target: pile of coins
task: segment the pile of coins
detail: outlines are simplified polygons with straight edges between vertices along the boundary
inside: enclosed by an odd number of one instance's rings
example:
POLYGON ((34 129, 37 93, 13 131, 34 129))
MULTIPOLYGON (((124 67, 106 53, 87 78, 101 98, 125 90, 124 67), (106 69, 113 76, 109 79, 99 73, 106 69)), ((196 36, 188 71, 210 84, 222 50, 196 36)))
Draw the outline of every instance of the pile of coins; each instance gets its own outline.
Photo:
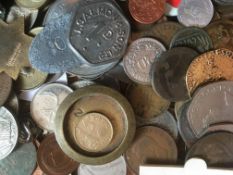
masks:
POLYGON ((229 0, 89 0, 13 0, 0 2, 0 30, 1 34, 0 47, 1 58, 0 63, 0 175, 140 175, 140 165, 183 165, 186 160, 195 157, 203 158, 209 167, 232 167, 233 161, 232 151, 233 143, 233 119, 231 112, 233 101, 233 1, 229 0))

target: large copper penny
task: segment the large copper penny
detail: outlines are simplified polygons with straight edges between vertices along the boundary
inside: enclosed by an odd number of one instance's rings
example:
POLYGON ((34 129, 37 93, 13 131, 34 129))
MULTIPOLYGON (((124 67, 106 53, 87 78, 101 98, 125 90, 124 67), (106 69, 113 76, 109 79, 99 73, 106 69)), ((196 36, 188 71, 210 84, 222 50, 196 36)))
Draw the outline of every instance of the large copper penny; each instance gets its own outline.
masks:
POLYGON ((150 86, 138 85, 139 84, 134 84, 130 86, 129 86, 127 90, 126 95, 134 110, 137 116, 138 116, 143 119, 149 119, 159 115, 160 114, 167 110, 170 104, 170 102, 157 95, 150 86))
POLYGON ((138 174, 139 172, 139 166, 145 164, 165 163, 167 164, 171 163, 175 163, 177 159, 177 147, 175 142, 171 136, 168 133, 161 129, 156 127, 149 126, 147 127, 143 127, 137 130, 136 135, 136 136, 133 143, 129 149, 127 150, 125 155, 128 166, 136 173, 138 174))
POLYGON ((129 10, 133 18, 138 22, 144 24, 150 24, 155 22, 160 19, 165 12, 165 0, 129 0, 129 10))
POLYGON ((189 94, 187 89, 185 80, 186 72, 190 64, 198 54, 195 50, 189 48, 183 47, 179 47, 171 49, 169 51, 162 53, 158 61, 155 61, 152 67, 152 72, 151 70, 152 78, 152 84, 153 88, 159 95, 165 99, 172 101, 181 101, 189 99, 189 94))
POLYGON ((47 136, 42 142, 39 147, 37 155, 37 160, 38 164, 42 171, 46 173, 48 175, 66 175, 73 172, 78 166, 78 163, 73 160, 66 155, 61 149, 56 141, 55 137, 52 133, 51 135, 47 136))
POLYGON ((76 141, 82 149, 89 151, 96 152, 100 151, 107 147, 110 143, 113 137, 113 129, 112 125, 110 121, 107 117, 102 114, 98 113, 88 113, 77 119, 80 119, 76 121, 71 123, 75 125, 74 127, 75 129, 75 139, 76 141))
POLYGON ((192 146, 188 153, 186 157, 186 160, 193 157, 199 157, 205 160, 208 166, 217 167, 227 167, 232 168, 233 160, 233 154, 232 150, 233 144, 233 135, 232 133, 222 132, 217 132, 204 137, 192 146))
POLYGON ((195 89, 201 85, 202 85, 211 81, 224 80, 233 80, 233 52, 229 50, 225 49, 219 49, 217 50, 208 52, 201 55, 196 58, 190 65, 187 71, 186 78, 186 83, 189 93, 192 94, 195 90, 195 89))
POLYGON ((218 82, 207 85, 199 89, 198 90, 194 95, 192 100, 188 108, 187 114, 187 118, 192 130, 196 137, 198 137, 202 136, 202 134, 209 126, 220 123, 233 123, 232 112, 233 114, 233 109, 231 106, 233 103, 233 81, 220 81, 222 82, 218 82))
POLYGON ((213 45, 215 49, 225 48, 228 49, 233 50, 233 29, 232 31, 233 26, 233 22, 229 20, 219 20, 215 22, 214 22, 209 25, 208 25, 206 29, 211 38, 213 42, 213 45))

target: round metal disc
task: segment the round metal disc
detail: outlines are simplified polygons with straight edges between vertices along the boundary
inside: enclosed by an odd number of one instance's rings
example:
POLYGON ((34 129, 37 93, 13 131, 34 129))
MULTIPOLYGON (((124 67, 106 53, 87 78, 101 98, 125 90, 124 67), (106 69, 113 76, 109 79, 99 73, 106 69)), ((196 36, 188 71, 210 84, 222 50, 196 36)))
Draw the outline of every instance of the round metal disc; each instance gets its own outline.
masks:
POLYGON ((43 4, 44 5, 47 0, 35 0, 37 1, 33 0, 15 0, 16 4, 25 8, 36 9, 40 8, 43 4))

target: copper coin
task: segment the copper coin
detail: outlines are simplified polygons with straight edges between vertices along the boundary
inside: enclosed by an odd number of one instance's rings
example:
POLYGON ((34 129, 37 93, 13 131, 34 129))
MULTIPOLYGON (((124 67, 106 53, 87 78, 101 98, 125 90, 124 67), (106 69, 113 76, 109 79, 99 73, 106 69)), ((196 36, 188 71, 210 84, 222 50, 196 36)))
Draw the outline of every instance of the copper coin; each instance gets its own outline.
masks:
POLYGON ((192 146, 188 153, 186 157, 186 160, 193 157, 199 157, 205 160, 208 166, 217 167, 222 167, 226 168, 227 167, 232 168, 233 160, 233 153, 232 149, 233 145, 233 135, 232 133, 222 132, 216 132, 218 133, 213 133, 204 137, 192 146))
POLYGON ((229 20, 220 20, 216 21, 207 26, 207 28, 206 29, 213 42, 213 47, 216 49, 224 48, 228 49, 233 50, 233 32, 232 30, 233 26, 233 22, 229 20))
POLYGON ((233 114, 233 109, 230 104, 233 104, 233 81, 220 81, 222 82, 217 82, 210 84, 198 89, 198 90, 194 95, 192 100, 188 108, 187 114, 187 118, 190 126, 192 130, 196 137, 200 138, 203 134, 203 133, 209 126, 220 123, 233 123, 232 112, 233 114))
POLYGON ((165 12, 165 0, 145 0, 147 1, 141 0, 129 0, 129 10, 133 18, 138 22, 144 24, 150 24, 155 22, 159 20, 165 12))
POLYGON ((202 85, 211 81, 224 80, 233 80, 233 52, 229 50, 225 49, 219 49, 217 50, 208 52, 201 55, 194 59, 192 63, 190 65, 187 71, 186 78, 186 83, 189 93, 192 94, 195 90, 195 89, 201 85, 202 85))
POLYGON ((138 85, 139 84, 134 84, 129 86, 126 92, 126 95, 136 114, 137 115, 141 118, 145 119, 149 119, 159 115, 160 114, 167 110, 170 104, 170 102, 157 95, 150 86, 138 85))
POLYGON ((7 100, 10 94, 12 86, 12 80, 8 75, 4 73, 0 73, 0 106, 2 106, 7 100))
POLYGON ((152 78, 152 84, 154 91, 158 93, 161 97, 170 101, 181 101, 189 99, 189 94, 187 89, 185 80, 186 72, 190 64, 193 60, 199 54, 194 50, 189 48, 183 47, 178 47, 176 48, 170 49, 169 51, 162 53, 158 61, 155 61, 152 67, 152 72, 151 70, 152 78))
POLYGON ((175 142, 171 136, 166 132, 163 130, 159 128, 151 126, 147 126, 149 127, 143 127, 138 129, 133 143, 130 147, 126 152, 125 156, 127 163, 131 170, 132 170, 137 174, 139 174, 139 166, 144 164, 169 163, 175 163, 177 159, 177 147, 175 142))
POLYGON ((66 155, 61 149, 58 144, 55 138, 54 134, 50 134, 52 135, 47 136, 42 142, 39 147, 37 155, 37 161, 39 166, 43 172, 48 175, 66 175, 73 172, 78 167, 78 163, 73 160, 66 155))

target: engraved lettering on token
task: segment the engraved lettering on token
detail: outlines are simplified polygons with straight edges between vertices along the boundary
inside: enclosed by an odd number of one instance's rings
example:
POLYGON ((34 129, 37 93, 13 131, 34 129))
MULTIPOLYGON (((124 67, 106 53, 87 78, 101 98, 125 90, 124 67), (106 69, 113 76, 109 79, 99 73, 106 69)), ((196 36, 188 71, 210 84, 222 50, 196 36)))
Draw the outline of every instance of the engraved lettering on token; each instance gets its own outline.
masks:
POLYGON ((108 118, 101 114, 97 113, 88 113, 80 118, 79 122, 77 122, 74 132, 75 139, 76 141, 82 149, 95 152, 100 151, 105 148, 109 145, 113 137, 113 128, 111 123, 108 118))
POLYGON ((17 45, 14 51, 12 56, 11 56, 6 64, 7 66, 11 67, 15 66, 16 62, 18 57, 21 52, 21 43, 17 43, 17 45))

